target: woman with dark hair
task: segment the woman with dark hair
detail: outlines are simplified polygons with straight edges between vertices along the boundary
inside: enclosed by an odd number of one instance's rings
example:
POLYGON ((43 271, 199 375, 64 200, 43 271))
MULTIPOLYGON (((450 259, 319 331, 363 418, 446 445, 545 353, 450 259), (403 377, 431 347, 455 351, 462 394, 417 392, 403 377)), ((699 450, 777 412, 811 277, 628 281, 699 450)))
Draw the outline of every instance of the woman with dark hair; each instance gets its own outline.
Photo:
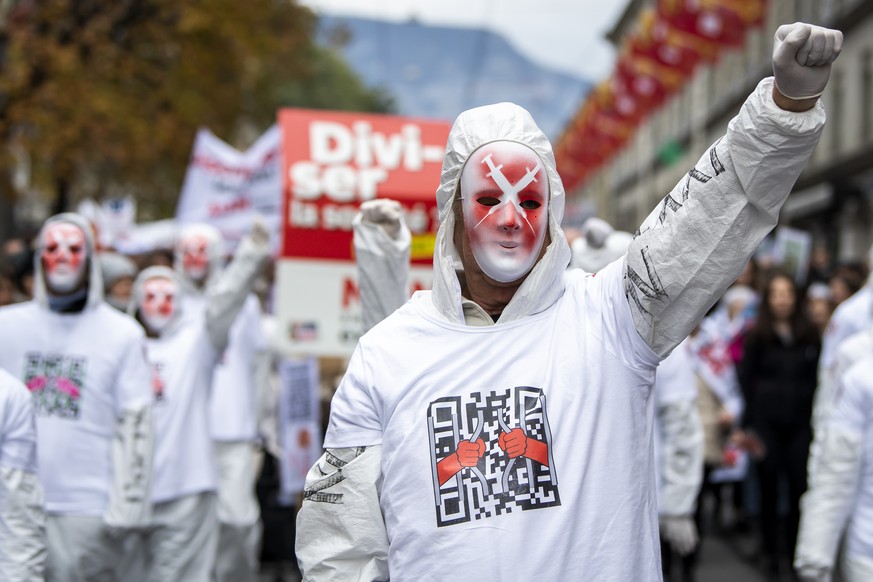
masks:
POLYGON ((764 288, 756 323, 747 336, 744 345, 744 357, 739 366, 739 375, 747 406, 744 424, 749 434, 750 450, 757 458, 758 480, 760 489, 763 547, 771 574, 778 580, 780 555, 793 555, 799 520, 799 500, 806 488, 806 467, 811 434, 810 421, 816 383, 816 371, 820 348, 819 334, 803 309, 801 297, 792 278, 782 273, 771 275, 764 288), (778 535, 778 495, 782 481, 787 485, 788 509, 783 536, 778 535), (780 549, 780 537, 785 543, 780 549))

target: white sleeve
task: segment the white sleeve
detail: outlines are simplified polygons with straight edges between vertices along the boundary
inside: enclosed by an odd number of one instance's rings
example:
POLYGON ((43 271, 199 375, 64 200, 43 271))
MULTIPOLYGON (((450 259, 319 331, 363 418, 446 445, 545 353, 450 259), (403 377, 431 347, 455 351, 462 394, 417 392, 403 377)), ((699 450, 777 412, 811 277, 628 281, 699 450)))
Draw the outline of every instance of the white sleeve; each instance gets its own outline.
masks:
POLYGON ((154 432, 151 403, 138 408, 125 410, 117 422, 112 446, 113 466, 113 481, 108 508, 103 518, 105 524, 114 529, 127 529, 146 525, 150 522, 152 506, 150 496, 151 487, 154 439, 154 432))
POLYGON ((306 476, 303 504, 297 518, 296 554, 304 582, 385 581, 389 579, 387 562, 388 540, 379 502, 381 483, 381 446, 354 448, 328 449, 306 476))
POLYGON ((117 417, 112 446, 112 461, 113 473, 108 506, 103 518, 105 523, 112 528, 127 528, 140 526, 149 522, 151 515, 150 490, 153 472, 154 430, 152 416, 153 393, 151 383, 151 370, 146 360, 144 341, 141 332, 130 343, 118 365, 116 373, 117 417))
POLYGON ((688 516, 694 513, 696 499, 702 485, 703 469, 703 433, 696 400, 684 399, 657 404, 657 413, 661 429, 662 465, 659 472, 660 481, 658 505, 659 515, 670 516, 688 516))
POLYGON ((810 473, 808 489, 801 499, 801 517, 795 554, 795 568, 815 568, 825 570, 833 570, 840 538, 856 499, 862 464, 864 425, 869 422, 868 407, 865 403, 863 382, 858 375, 850 373, 841 378, 840 398, 834 408, 823 438, 820 442, 819 456, 814 471, 810 473))
POLYGON ((218 354, 222 353, 227 345, 230 330, 237 316, 242 309, 269 254, 269 242, 259 242, 248 235, 242 240, 231 262, 207 291, 206 310, 206 326, 211 343, 218 354))
POLYGON ((403 222, 397 240, 391 239, 381 226, 362 221, 360 214, 354 219, 354 233, 353 238, 362 308, 363 331, 366 332, 406 302, 409 297, 409 285, 411 234, 407 226, 403 222))
POLYGON ((777 223, 779 211, 817 144, 825 121, 824 109, 819 101, 812 110, 798 113, 781 110, 772 100, 773 80, 769 78, 762 81, 729 125, 726 134, 712 146, 643 223, 627 254, 625 276, 626 295, 631 307, 637 332, 657 354, 664 356, 687 335, 739 274, 764 237, 777 223))
POLYGON ((44 498, 41 485, 36 474, 36 431, 30 395, 24 386, 20 386, 21 390, 12 392, 4 407, 2 430, 0 437, 0 579, 15 582, 43 580, 46 559, 44 498))

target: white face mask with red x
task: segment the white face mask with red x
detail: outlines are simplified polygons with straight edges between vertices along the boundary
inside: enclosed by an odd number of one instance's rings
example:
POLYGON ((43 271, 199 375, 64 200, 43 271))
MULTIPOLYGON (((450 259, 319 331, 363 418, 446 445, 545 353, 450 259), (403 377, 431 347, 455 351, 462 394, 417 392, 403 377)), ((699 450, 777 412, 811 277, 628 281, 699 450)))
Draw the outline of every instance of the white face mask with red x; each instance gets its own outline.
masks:
POLYGON ((498 141, 482 146, 470 156, 461 174, 460 182, 465 232, 475 259, 484 274, 495 281, 506 283, 518 280, 531 270, 540 254, 548 225, 549 182, 538 155, 526 146, 516 142, 498 141))
POLYGON ((173 281, 162 277, 156 277, 144 281, 142 292, 138 306, 140 316, 144 324, 153 332, 160 333, 164 330, 173 318, 177 308, 178 292, 177 284, 173 281))
POLYGON ((84 232, 77 226, 71 223, 59 222, 50 225, 45 229, 41 243, 41 257, 47 290, 52 293, 61 295, 70 293, 79 287, 84 278, 87 261, 86 237, 84 232))

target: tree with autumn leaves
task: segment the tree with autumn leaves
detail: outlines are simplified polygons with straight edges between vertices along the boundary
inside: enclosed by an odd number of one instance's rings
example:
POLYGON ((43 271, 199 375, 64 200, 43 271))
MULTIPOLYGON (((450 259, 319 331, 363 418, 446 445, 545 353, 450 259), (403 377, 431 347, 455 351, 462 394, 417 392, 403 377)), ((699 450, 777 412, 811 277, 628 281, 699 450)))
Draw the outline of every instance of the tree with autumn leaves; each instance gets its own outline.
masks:
POLYGON ((52 195, 55 211, 81 198, 133 193, 144 215, 166 216, 172 213, 196 129, 202 125, 242 148, 274 122, 277 108, 285 106, 389 111, 392 101, 378 91, 366 88, 334 51, 314 44, 315 16, 292 0, 52 0, 6 0, 0 4, 0 196, 10 205, 10 170, 26 161, 32 190, 52 195))

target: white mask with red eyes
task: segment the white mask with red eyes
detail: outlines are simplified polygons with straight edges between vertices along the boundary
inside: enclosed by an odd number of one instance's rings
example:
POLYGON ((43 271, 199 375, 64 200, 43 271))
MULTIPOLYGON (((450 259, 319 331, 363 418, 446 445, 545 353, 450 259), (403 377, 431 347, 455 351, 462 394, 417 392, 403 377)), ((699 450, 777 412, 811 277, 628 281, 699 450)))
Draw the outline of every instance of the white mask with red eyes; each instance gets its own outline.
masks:
POLYGON ((548 227, 548 210, 549 188, 548 178, 538 155, 525 145, 515 142, 499 141, 482 146, 471 155, 461 173, 460 182, 465 231, 473 256, 484 274, 495 281, 506 283, 520 279, 532 269, 539 256, 548 227))
POLYGON ((72 292, 79 286, 83 279, 87 262, 86 237, 82 229, 72 223, 59 222, 47 226, 43 234, 41 257, 47 289, 53 293, 66 294, 72 292))
POLYGON ((172 319, 177 307, 178 289, 174 281, 161 277, 157 277, 145 280, 138 306, 141 319, 150 330, 156 333, 161 333, 172 319))
POLYGON ((202 235, 195 234, 182 238, 179 243, 182 257, 182 269, 185 274, 193 280, 199 282, 203 280, 207 275, 209 271, 209 242, 207 238, 202 235))

